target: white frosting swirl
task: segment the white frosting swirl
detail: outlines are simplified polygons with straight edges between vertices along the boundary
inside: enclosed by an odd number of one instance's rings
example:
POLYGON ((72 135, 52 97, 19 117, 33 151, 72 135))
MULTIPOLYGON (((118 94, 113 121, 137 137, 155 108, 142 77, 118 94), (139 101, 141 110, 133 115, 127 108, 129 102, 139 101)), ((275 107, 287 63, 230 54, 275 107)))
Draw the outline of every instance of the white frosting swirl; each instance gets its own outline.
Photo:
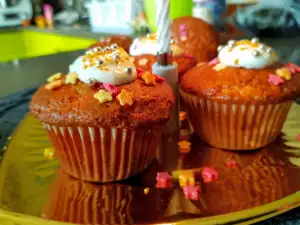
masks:
POLYGON ((241 67, 249 69, 261 69, 273 64, 278 61, 278 57, 275 51, 270 47, 260 43, 257 39, 251 40, 253 41, 247 40, 233 41, 229 41, 228 44, 219 50, 218 58, 220 63, 226 66, 231 67, 241 67))
POLYGON ((132 82, 137 78, 137 74, 136 69, 128 54, 122 49, 122 48, 118 47, 114 50, 101 50, 100 48, 96 48, 88 53, 87 54, 76 59, 72 65, 70 65, 69 70, 71 72, 76 72, 78 75, 78 79, 83 82, 87 83, 89 79, 93 79, 97 82, 102 83, 108 83, 114 85, 121 85, 132 82), (94 52, 95 49, 99 49, 99 52, 94 52))
MULTIPOLYGON (((145 37, 135 39, 131 46, 130 47, 129 52, 131 56, 136 56, 145 54, 156 55, 157 55, 158 49, 158 43, 156 38, 156 34, 152 34, 145 37)), ((178 45, 174 43, 171 43, 171 49, 174 57, 182 55, 184 52, 182 48, 178 45)))

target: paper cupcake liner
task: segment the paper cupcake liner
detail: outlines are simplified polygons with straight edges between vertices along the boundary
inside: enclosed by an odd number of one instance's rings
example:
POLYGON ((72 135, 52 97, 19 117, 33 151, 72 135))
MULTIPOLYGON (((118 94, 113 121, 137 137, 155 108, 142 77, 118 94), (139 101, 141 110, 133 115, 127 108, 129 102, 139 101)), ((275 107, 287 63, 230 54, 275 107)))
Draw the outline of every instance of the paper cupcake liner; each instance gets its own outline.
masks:
POLYGON ((50 196, 46 205, 43 207, 41 216, 44 218, 59 221, 67 222, 77 224, 131 224, 133 223, 130 210, 131 208, 132 196, 131 191, 129 186, 116 184, 102 185, 98 185, 78 180, 68 177, 68 175, 64 174, 60 171, 58 175, 59 179, 54 182, 51 186, 50 196))
POLYGON ((61 168, 69 174, 77 178, 89 181, 100 182, 107 182, 121 180, 127 178, 140 172, 147 168, 155 157, 155 153, 159 143, 161 131, 157 130, 131 130, 127 129, 94 127, 60 127, 47 124, 43 124, 47 131, 50 139, 56 151, 57 156, 60 160, 61 168))
POLYGON ((275 140, 279 135, 292 103, 291 101, 275 104, 258 105, 252 104, 241 104, 223 103, 216 101, 197 97, 181 90, 181 94, 184 100, 190 120, 196 132, 200 135, 201 139, 213 146, 231 150, 247 150, 256 149, 265 146, 275 140))

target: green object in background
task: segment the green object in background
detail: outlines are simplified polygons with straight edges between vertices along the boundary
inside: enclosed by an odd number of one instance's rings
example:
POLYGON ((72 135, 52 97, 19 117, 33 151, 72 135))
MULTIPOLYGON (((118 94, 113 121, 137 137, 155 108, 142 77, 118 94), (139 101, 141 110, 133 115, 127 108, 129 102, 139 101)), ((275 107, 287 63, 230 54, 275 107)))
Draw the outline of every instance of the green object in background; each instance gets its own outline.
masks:
POLYGON ((61 52, 65 52, 83 49, 87 48, 97 40, 92 39, 76 37, 69 36, 50 33, 26 30, 22 31, 4 32, 0 32, 0 47, 2 54, 0 54, 0 62, 10 61, 10 60, 34 57, 53 54, 61 52))
MULTIPOLYGON (((170 0, 170 15, 171 19, 174 19, 180 17, 187 16, 191 16, 192 14, 192 4, 193 6, 192 0, 170 0)), ((155 33, 156 29, 156 0, 145 0, 144 2, 145 6, 145 10, 147 15, 147 19, 149 24, 151 28, 155 33)))

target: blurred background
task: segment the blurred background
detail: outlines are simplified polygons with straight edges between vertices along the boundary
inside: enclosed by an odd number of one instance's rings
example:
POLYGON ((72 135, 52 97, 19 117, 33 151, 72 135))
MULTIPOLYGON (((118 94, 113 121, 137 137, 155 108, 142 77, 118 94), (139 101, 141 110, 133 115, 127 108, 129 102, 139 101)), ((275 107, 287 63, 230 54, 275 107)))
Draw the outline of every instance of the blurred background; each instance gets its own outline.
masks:
MULTIPOLYGON (((138 36, 156 30, 155 23, 156 23, 155 0, 0 0, 0 48, 6 54, 1 54, 0 62, 75 50, 85 48, 95 41, 113 34, 120 34, 138 36)), ((276 44, 281 38, 294 38, 300 35, 299 29, 300 19, 300 1, 292 0, 171 0, 171 19, 186 16, 192 16, 200 18, 211 24, 226 37, 253 36, 276 39, 271 41, 276 44)), ((282 49, 283 52, 292 52, 282 49)))

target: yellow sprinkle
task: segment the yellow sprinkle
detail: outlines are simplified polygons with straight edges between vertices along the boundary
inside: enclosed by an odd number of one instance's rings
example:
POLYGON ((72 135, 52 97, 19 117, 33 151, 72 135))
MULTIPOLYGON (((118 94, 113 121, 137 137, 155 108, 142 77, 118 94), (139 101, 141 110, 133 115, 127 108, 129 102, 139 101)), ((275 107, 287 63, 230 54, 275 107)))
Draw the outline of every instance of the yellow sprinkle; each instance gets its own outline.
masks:
POLYGON ((286 80, 290 80, 291 78, 291 74, 288 69, 284 68, 280 69, 277 69, 276 72, 277 75, 285 79, 286 80))
POLYGON ((132 94, 129 92, 123 89, 120 94, 116 95, 118 96, 116 97, 119 102, 120 105, 124 106, 125 105, 129 105, 130 107, 133 103, 132 94))
POLYGON ((195 184, 195 176, 193 172, 189 171, 184 171, 179 174, 179 183, 181 187, 187 186, 189 185, 194 186, 195 184))
POLYGON ((156 83, 156 79, 154 75, 147 71, 143 73, 141 77, 145 82, 147 85, 155 85, 156 83))
POLYGON ((63 85, 63 81, 61 80, 55 80, 57 81, 53 81, 49 83, 44 87, 49 90, 53 90, 58 88, 63 85))
POLYGON ((113 100, 112 95, 111 93, 103 90, 100 90, 98 93, 94 94, 94 98, 97 98, 95 99, 99 100, 100 103, 103 103, 108 102, 113 100))
POLYGON ((235 59, 234 62, 235 65, 238 65, 239 63, 239 59, 235 59))
POLYGON ((78 78, 78 74, 74 72, 72 73, 71 73, 67 75, 65 80, 65 84, 76 84, 78 78))
POLYGON ((148 187, 144 189, 144 194, 147 195, 149 193, 150 189, 148 187))
POLYGON ((54 74, 50 76, 47 80, 49 83, 57 80, 61 79, 62 75, 63 74, 59 72, 59 73, 54 74))
POLYGON ((226 66, 220 63, 218 64, 216 64, 213 68, 215 71, 219 71, 225 69, 226 67, 226 66))
POLYGON ((45 148, 44 151, 44 157, 48 159, 51 159, 51 161, 54 157, 54 152, 55 152, 53 148, 45 148))

